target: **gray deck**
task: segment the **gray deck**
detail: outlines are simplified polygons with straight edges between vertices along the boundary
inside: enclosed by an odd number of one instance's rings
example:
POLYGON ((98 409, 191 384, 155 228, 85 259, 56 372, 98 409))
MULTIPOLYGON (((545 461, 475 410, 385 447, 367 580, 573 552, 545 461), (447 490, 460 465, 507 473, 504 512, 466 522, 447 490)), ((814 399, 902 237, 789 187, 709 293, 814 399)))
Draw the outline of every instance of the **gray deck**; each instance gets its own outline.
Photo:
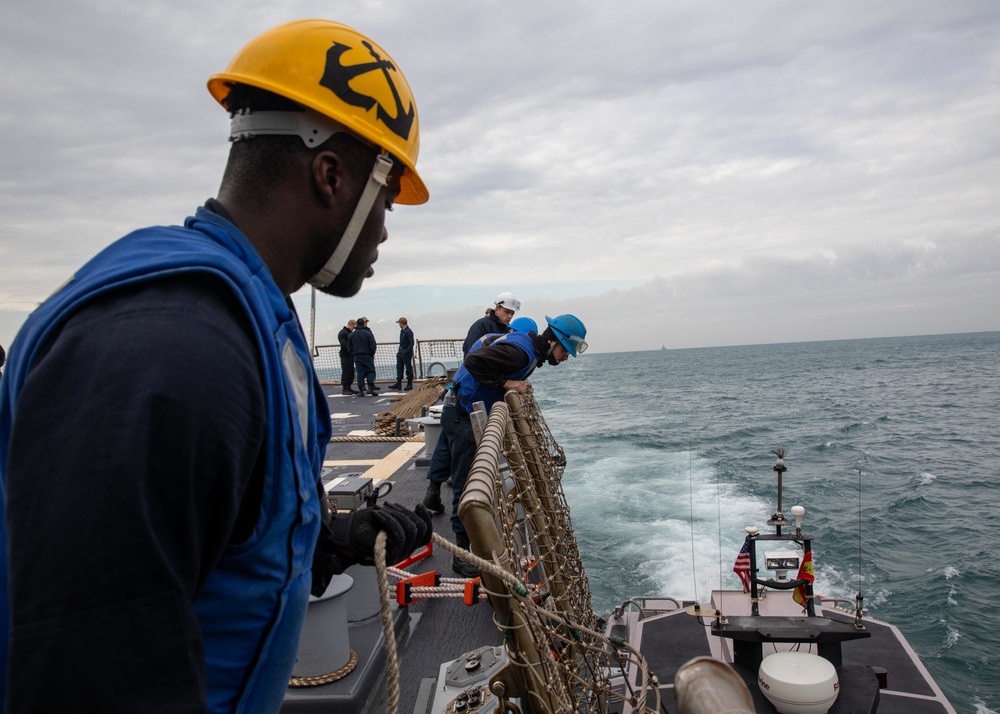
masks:
MULTIPOLYGON (((471 607, 456 599, 429 599, 413 602, 396 615, 400 670, 400 712, 411 712, 422 679, 437 677, 440 664, 478 647, 501 644, 501 636, 492 621, 493 610, 487 601, 471 607)), ((333 418, 334 440, 327 449, 324 482, 340 477, 360 477, 373 466, 369 463, 339 464, 335 462, 372 462, 385 460, 400 448, 401 441, 342 441, 352 432, 373 430, 375 416, 393 406, 389 397, 400 393, 387 390, 383 384, 381 394, 375 398, 341 395, 339 385, 325 388, 333 418)), ((362 692, 361 701, 338 701, 337 712, 361 711, 367 698, 372 697, 364 710, 380 714, 386 711, 385 683, 366 681, 360 663, 358 669, 339 682, 301 690, 290 690, 291 702, 287 698, 283 711, 330 711, 329 705, 311 707, 311 701, 336 693, 357 694, 359 688, 374 690, 362 692)), ((426 487, 426 462, 422 449, 386 478, 393 488, 384 500, 412 507, 420 502, 426 487)), ((350 626, 351 647, 360 654, 374 648, 381 659, 381 626, 376 617, 377 626, 350 626)), ((439 549, 428 558, 410 567, 410 572, 421 573, 436 570, 444 577, 458 577, 451 572, 451 554, 439 549)), ((453 541, 448 512, 433 517, 435 532, 453 541)), ((446 485, 442 491, 443 500, 450 505, 451 493, 446 485)))

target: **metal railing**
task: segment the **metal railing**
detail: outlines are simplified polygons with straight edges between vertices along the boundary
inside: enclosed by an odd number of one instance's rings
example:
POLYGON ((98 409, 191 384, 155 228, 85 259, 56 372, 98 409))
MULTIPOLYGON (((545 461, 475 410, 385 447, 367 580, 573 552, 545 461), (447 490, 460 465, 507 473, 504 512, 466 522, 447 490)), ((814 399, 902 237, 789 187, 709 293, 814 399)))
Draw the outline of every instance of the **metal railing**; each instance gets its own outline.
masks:
MULTIPOLYGON (((457 368, 462 362, 462 339, 438 339, 434 340, 416 340, 414 352, 414 375, 418 380, 436 376, 447 376, 448 370, 457 368)), ((320 380, 324 384, 339 384, 341 379, 340 345, 319 345, 314 348, 313 363, 320 380)), ((399 346, 399 342, 379 342, 375 357, 376 381, 396 381, 396 354, 399 346)))

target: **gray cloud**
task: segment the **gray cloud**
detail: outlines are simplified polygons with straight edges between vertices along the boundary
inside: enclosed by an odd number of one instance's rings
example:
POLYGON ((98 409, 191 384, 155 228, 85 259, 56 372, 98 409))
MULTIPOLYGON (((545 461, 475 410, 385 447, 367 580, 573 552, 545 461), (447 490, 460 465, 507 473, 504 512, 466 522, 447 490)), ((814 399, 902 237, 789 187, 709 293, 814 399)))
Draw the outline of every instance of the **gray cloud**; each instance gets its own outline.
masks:
POLYGON ((203 85, 248 38, 274 24, 297 17, 328 16, 364 30, 389 49, 409 78, 419 103, 422 134, 420 170, 431 191, 430 204, 399 208, 389 219, 390 238, 360 301, 426 285, 469 286, 452 308, 427 299, 428 328, 453 331, 481 309, 475 286, 566 284, 537 301, 556 313, 573 307, 615 350, 659 347, 669 333, 685 345, 765 341, 752 326, 782 323, 785 340, 1000 328, 996 312, 978 308, 1000 302, 996 247, 1000 241, 1000 92, 1000 8, 994 1, 797 3, 519 2, 321 3, 304 0, 242 3, 239 11, 192 1, 34 3, 13 0, 0 27, 0 162, 0 342, 8 342, 19 320, 88 257, 126 231, 150 223, 176 223, 216 190, 226 156, 226 119, 203 85))

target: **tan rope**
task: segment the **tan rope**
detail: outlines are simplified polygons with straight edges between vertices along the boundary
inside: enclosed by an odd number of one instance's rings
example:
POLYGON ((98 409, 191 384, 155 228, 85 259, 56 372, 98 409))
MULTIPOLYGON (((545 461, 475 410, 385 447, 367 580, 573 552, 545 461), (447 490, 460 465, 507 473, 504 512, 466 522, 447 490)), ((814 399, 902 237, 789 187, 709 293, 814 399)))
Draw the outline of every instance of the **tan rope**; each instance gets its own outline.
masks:
POLYGON ((327 674, 310 677, 292 677, 289 682, 289 687, 306 687, 317 686, 333 682, 341 679, 355 669, 358 659, 356 652, 352 649, 350 652, 349 662, 343 667, 333 672, 327 674))
POLYGON ((521 582, 507 570, 490 561, 484 559, 469 551, 464 549, 435 533, 432 538, 436 546, 440 546, 454 555, 475 565, 481 572, 485 571, 504 581, 510 587, 518 587, 522 586, 521 582))
POLYGON ((382 622, 387 656, 386 668, 388 700, 386 714, 397 714, 400 695, 399 688, 399 675, 398 658, 390 600, 386 561, 386 546, 387 536, 385 531, 379 531, 376 538, 375 547, 375 564, 380 597, 380 617, 382 622))

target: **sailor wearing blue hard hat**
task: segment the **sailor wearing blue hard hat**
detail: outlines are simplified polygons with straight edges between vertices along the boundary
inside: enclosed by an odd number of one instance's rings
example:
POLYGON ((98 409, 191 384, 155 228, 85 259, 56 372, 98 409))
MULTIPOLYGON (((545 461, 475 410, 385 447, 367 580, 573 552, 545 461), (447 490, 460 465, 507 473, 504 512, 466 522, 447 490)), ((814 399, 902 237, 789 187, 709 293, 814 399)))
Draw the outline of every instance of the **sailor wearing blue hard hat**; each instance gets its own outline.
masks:
POLYGON ((585 352, 588 346, 584 339, 586 335, 586 328, 580 319, 571 314, 566 314, 553 318, 546 316, 546 321, 551 331, 556 337, 560 344, 574 357, 585 352))
MULTIPOLYGON (((450 478, 452 483, 453 497, 451 524, 459 546, 468 550, 470 544, 469 537, 458 516, 458 505, 476 450, 476 443, 469 417, 473 403, 482 401, 487 411, 510 390, 526 393, 528 385, 527 379, 535 369, 546 363, 556 365, 586 350, 586 327, 575 315, 565 314, 554 318, 546 317, 547 327, 542 333, 513 331, 500 334, 491 334, 475 342, 449 386, 441 419, 442 432, 433 454, 427 475, 429 483, 421 504, 434 513, 443 513, 445 509, 440 493, 441 485, 450 478)), ((453 559, 452 570, 465 577, 476 577, 476 568, 457 556, 453 559)))

